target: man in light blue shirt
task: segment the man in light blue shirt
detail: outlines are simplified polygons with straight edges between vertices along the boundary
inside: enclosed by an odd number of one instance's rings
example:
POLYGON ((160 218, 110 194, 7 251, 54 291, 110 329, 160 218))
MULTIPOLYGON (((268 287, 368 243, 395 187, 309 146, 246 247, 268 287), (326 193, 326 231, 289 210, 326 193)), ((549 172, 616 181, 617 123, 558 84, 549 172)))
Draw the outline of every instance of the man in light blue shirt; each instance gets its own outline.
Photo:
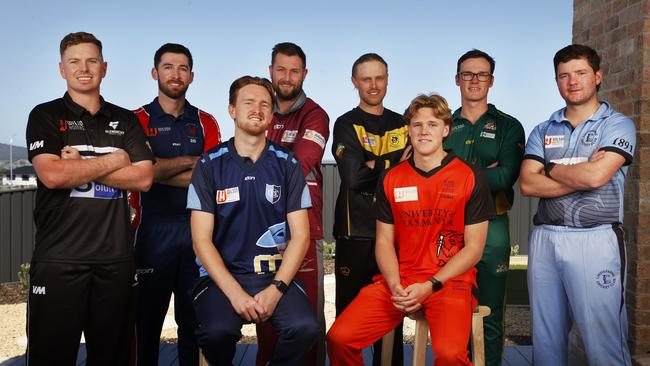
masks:
POLYGON ((528 140, 520 176, 521 190, 524 195, 540 197, 540 202, 529 241, 530 246, 528 276, 533 325, 533 349, 534 363, 540 365, 567 365, 568 333, 574 321, 583 340, 589 365, 632 365, 627 344, 628 325, 625 304, 625 248, 623 238, 623 190, 628 167, 632 161, 636 139, 636 130, 632 120, 613 110, 607 102, 598 99, 598 90, 603 78, 598 54, 591 48, 581 45, 570 45, 557 52, 554 58, 557 86, 567 106, 552 114, 549 120, 535 127, 528 140))

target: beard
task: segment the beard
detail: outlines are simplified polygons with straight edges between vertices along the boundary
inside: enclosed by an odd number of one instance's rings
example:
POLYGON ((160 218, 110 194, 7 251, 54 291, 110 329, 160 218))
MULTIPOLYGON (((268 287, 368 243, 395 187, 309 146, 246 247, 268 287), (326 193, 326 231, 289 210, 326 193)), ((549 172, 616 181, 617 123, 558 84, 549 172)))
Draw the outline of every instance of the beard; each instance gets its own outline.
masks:
POLYGON ((286 101, 294 100, 302 91, 302 81, 300 84, 296 85, 291 84, 292 88, 291 90, 287 92, 283 92, 281 89, 279 84, 275 83, 273 83, 274 90, 276 94, 276 97, 281 100, 286 101))
POLYGON ((187 90, 189 86, 188 84, 184 84, 183 86, 176 90, 173 90, 167 86, 168 85, 161 83, 159 79, 158 82, 158 87, 161 92, 166 96, 172 99, 178 99, 185 96, 187 90))

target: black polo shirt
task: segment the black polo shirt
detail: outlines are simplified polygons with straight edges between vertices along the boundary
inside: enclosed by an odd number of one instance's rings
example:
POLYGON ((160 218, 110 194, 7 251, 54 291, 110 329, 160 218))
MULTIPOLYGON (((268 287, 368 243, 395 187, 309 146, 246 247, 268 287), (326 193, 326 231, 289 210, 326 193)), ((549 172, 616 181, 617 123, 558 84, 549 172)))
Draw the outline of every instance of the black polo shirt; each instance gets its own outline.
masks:
MULTIPOLYGON (((132 236, 130 228, 130 215, 126 192, 93 181, 73 189, 47 189, 39 179, 34 215, 37 232, 33 261, 68 262, 115 262, 132 259, 132 236)), ((63 146, 70 146, 78 150, 84 158, 94 158, 122 148, 128 153, 132 162, 154 159, 146 143, 146 138, 134 114, 128 110, 104 101, 101 97, 101 108, 94 116, 72 100, 67 92, 63 97, 37 106, 31 111, 26 132, 29 161, 39 154, 46 153, 59 156, 63 146)))

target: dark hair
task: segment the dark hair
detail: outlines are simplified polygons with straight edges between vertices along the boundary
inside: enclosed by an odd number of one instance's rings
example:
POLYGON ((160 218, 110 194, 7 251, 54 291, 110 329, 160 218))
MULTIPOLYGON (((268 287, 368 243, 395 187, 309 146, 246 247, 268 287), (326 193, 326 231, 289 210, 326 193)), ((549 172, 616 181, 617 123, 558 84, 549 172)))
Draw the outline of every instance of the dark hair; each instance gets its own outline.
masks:
POLYGON ((70 33, 63 38, 60 43, 60 55, 62 56, 66 49, 72 46, 84 43, 91 43, 97 46, 103 59, 102 50, 102 44, 93 34, 85 32, 73 32, 75 33, 70 33))
POLYGON ((272 50, 272 66, 275 62, 275 58, 278 53, 288 56, 297 56, 301 59, 303 64, 303 68, 306 68, 306 56, 301 47, 293 43, 289 42, 282 42, 284 43, 279 43, 274 46, 272 50))
POLYGON ((495 69, 495 61, 490 55, 483 51, 476 49, 472 49, 464 54, 458 59, 457 64, 457 73, 459 73, 461 64, 468 59, 477 58, 484 58, 490 65, 490 73, 493 74, 495 69))
POLYGON ((352 69, 352 76, 354 77, 356 73, 356 70, 358 66, 359 65, 366 62, 375 61, 381 62, 386 68, 388 71, 388 67, 386 62, 382 57, 375 53, 366 53, 358 58, 353 64, 352 69))
POLYGON ((577 44, 572 44, 561 49, 556 53, 553 59, 555 72, 557 73, 558 64, 577 59, 585 59, 593 70, 595 72, 600 71, 600 58, 597 52, 589 46, 577 44))
POLYGON ((172 53, 183 54, 187 56, 189 63, 189 67, 191 71, 193 67, 193 59, 190 50, 186 47, 180 44, 172 43, 166 43, 159 48, 155 53, 154 58, 154 68, 157 69, 160 62, 163 54, 168 53, 172 53))
POLYGON ((245 86, 250 85, 258 85, 264 87, 267 91, 271 97, 273 106, 276 102, 276 97, 273 88, 272 83, 268 79, 259 77, 253 77, 248 75, 239 78, 234 81, 231 85, 229 91, 229 104, 235 106, 239 90, 245 86))

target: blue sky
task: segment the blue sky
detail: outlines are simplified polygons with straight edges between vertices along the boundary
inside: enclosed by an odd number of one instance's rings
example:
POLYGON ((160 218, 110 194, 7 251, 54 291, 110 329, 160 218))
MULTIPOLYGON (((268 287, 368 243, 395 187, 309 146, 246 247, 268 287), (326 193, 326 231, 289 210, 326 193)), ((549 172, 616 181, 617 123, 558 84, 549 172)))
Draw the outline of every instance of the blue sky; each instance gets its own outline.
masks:
MULTIPOLYGON (((37 104, 60 97, 65 92, 65 83, 58 73, 60 39, 67 33, 82 30, 95 34, 104 44, 104 56, 109 66, 101 93, 107 100, 127 108, 134 108, 153 100, 158 90, 150 75, 154 51, 165 42, 183 43, 193 52, 195 79, 186 96, 191 103, 215 115, 225 138, 233 136, 233 123, 227 113, 228 88, 233 80, 242 75, 268 76, 271 48, 278 42, 293 41, 306 51, 309 72, 304 88, 309 95, 329 113, 331 130, 336 118, 358 104, 358 96, 350 81, 351 65, 356 58, 366 52, 378 52, 389 63, 389 83, 385 106, 400 113, 417 94, 436 92, 447 98, 453 110, 459 106, 459 93, 453 79, 458 57, 467 50, 478 47, 496 58, 495 83, 488 99, 501 110, 518 118, 528 132, 564 104, 555 87, 552 59, 555 52, 571 42, 573 1, 564 0, 529 1, 511 0, 477 1, 422 0, 386 1, 252 1, 226 2, 202 0, 150 1, 58 1, 15 0, 4 2, 0 20, 0 33, 4 50, 0 62, 5 87, 0 89, 0 108, 4 114, 0 142, 7 143, 12 136, 15 144, 25 146, 24 132, 29 111, 37 104)), ((331 158, 328 145, 327 158, 331 158)))

